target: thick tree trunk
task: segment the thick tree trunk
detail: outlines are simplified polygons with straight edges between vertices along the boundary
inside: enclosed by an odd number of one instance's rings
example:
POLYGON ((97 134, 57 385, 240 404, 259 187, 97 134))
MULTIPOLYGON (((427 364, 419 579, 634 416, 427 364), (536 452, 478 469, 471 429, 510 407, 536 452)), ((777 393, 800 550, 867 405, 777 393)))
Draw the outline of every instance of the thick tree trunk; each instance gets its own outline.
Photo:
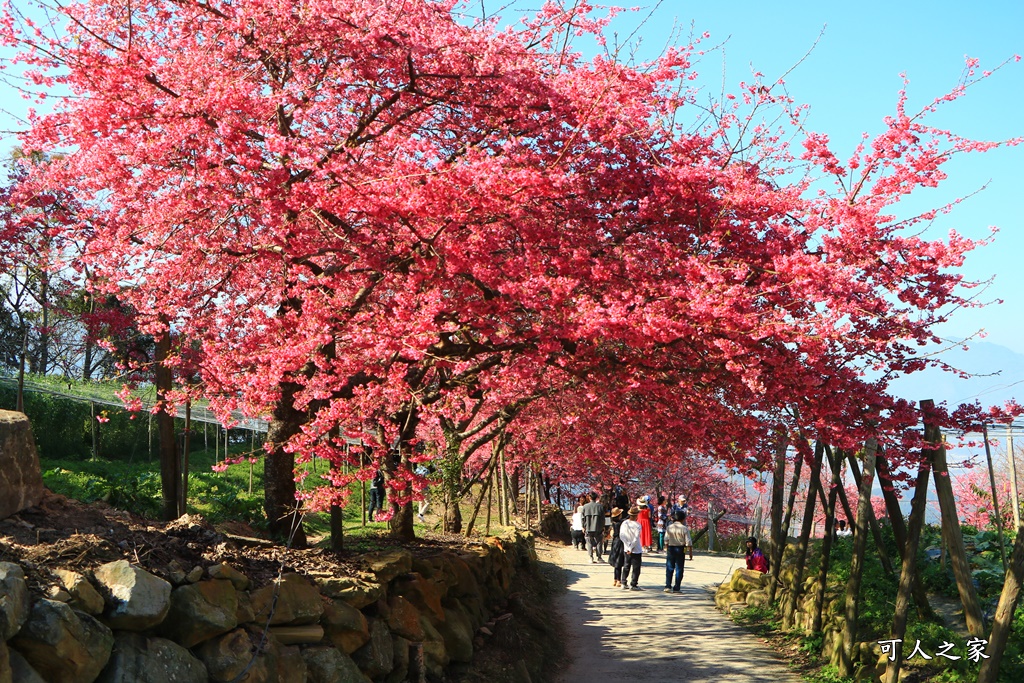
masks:
MULTIPOLYGON (((406 470, 412 468, 409 459, 412 449, 411 445, 419 420, 418 411, 414 406, 395 415, 393 421, 399 428, 398 452, 389 453, 385 459, 386 465, 385 478, 390 481, 400 468, 406 470)), ((413 504, 410 496, 404 496, 400 503, 392 495, 390 504, 392 509, 392 516, 389 523, 391 536, 402 541, 415 541, 414 517, 413 504)))
POLYGON ((166 364, 171 348, 170 330, 168 330, 156 340, 155 353, 154 381, 157 401, 162 408, 156 417, 158 429, 163 509, 163 518, 169 521, 180 517, 180 501, 181 481, 176 439, 174 432, 174 415, 162 406, 167 394, 173 387, 173 370, 166 364))
MULTIPOLYGON (((898 683, 902 658, 902 640, 906 632, 907 616, 911 591, 914 584, 919 583, 916 562, 921 530, 924 524, 929 475, 932 457, 928 451, 922 453, 922 458, 919 468, 903 556, 902 568, 895 607, 891 638, 895 641, 892 645, 894 649, 887 665, 885 680, 890 683, 898 683)), ((926 426, 925 439, 931 441, 926 426)))
POLYGON ((796 565, 793 582, 790 592, 783 609, 782 628, 787 629, 794 627, 794 616, 801 593, 803 582, 805 565, 809 540, 814 520, 815 502, 817 495, 817 483, 820 487, 820 472, 824 449, 823 444, 819 441, 816 446, 810 470, 808 491, 797 549, 796 565))
POLYGON ((299 433, 307 415, 294 408, 294 398, 299 386, 290 381, 281 385, 281 396, 274 408, 267 435, 267 448, 264 467, 264 508, 268 521, 268 529, 276 539, 287 542, 293 547, 305 547, 307 542, 302 522, 302 512, 296 500, 295 469, 294 454, 285 451, 286 442, 299 433))
POLYGON ((786 537, 786 533, 783 529, 783 500, 785 489, 785 476, 786 454, 788 446, 788 440, 785 436, 780 434, 776 446, 772 489, 771 514, 770 580, 768 585, 769 603, 774 602, 776 596, 780 564, 786 537))
POLYGON ((1012 627, 1013 617, 1019 598, 1022 581, 1024 581, 1024 525, 1019 525, 1011 559, 993 621, 992 630, 986 650, 987 659, 982 659, 981 667, 979 672, 978 683, 995 683, 1000 664, 1012 627))
POLYGON ((845 600, 845 620, 842 636, 842 650, 838 668, 840 677, 849 677, 853 675, 855 638, 857 631, 859 611, 859 594, 863 573, 864 558, 867 541, 867 531, 871 501, 871 493, 873 482, 876 445, 874 438, 869 438, 864 449, 864 467, 859 484, 859 493, 853 553, 850 574, 845 600))

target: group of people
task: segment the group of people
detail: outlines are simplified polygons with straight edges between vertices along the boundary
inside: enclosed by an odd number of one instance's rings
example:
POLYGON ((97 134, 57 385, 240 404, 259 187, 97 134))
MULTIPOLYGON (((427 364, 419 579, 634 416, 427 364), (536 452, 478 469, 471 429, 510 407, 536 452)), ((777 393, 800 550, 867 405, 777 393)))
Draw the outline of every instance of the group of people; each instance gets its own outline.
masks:
POLYGON ((590 492, 586 499, 581 499, 572 517, 572 534, 574 547, 588 551, 591 563, 603 562, 607 547, 607 561, 613 568, 613 587, 631 590, 643 590, 638 584, 644 553, 666 552, 666 576, 664 593, 680 593, 687 550, 691 561, 693 557, 691 535, 686 525, 687 511, 686 496, 680 495, 671 507, 666 505, 664 496, 659 496, 657 506, 652 505, 649 496, 640 496, 631 507, 623 491, 617 490, 611 509, 606 511, 596 492, 590 492))

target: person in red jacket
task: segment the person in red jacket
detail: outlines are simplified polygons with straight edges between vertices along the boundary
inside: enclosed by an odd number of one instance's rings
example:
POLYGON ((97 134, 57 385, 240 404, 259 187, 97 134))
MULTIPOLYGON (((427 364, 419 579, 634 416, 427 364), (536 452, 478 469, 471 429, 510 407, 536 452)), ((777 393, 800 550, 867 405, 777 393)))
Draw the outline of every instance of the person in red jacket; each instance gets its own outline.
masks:
POLYGON ((747 539, 746 544, 747 549, 746 554, 746 564, 748 570, 755 570, 766 574, 769 570, 769 564, 767 558, 758 547, 758 541, 756 537, 752 536, 747 539))

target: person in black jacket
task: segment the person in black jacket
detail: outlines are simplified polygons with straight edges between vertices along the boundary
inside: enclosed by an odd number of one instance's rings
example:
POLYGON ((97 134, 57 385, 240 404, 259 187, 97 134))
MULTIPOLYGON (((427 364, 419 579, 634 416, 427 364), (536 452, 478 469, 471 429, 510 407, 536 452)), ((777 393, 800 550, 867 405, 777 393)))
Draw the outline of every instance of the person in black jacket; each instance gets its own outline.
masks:
POLYGON ((374 512, 383 512, 385 500, 385 481, 383 473, 379 469, 376 470, 371 483, 370 492, 370 498, 368 514, 368 519, 374 522, 374 512))

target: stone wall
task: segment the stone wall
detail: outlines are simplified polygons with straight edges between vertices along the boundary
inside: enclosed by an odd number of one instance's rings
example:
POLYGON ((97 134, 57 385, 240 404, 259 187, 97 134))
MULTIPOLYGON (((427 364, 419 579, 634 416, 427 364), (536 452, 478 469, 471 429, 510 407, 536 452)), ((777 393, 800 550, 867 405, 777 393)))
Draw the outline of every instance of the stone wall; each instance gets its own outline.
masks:
POLYGON ((38 503, 42 496, 43 490, 39 461, 29 420, 23 413, 4 410, 0 410, 0 520, 38 503))
POLYGON ((345 576, 284 574, 271 584, 255 588, 244 574, 225 564, 178 572, 167 581, 123 560, 105 564, 83 574, 55 568, 44 596, 30 594, 22 566, 12 562, 0 562, 0 683, 135 683, 196 683, 238 681, 253 683, 327 683, 441 681, 452 668, 470 661, 487 639, 513 626, 513 614, 505 610, 514 576, 537 565, 532 536, 517 534, 504 538, 489 538, 477 545, 420 556, 400 548, 363 556, 364 569, 345 576))
MULTIPOLYGON (((737 568, 730 579, 719 584, 714 599, 717 607, 724 612, 729 613, 751 607, 763 607, 768 605, 767 587, 770 576, 757 571, 737 568)), ((845 623, 844 611, 845 595, 837 592, 833 587, 825 591, 822 613, 822 631, 824 635, 822 657, 834 666, 838 665, 842 644, 842 633, 845 623)), ((856 673, 855 680, 881 682, 888 661, 877 642, 863 642, 855 644, 856 673)), ((805 577, 794 620, 795 628, 809 632, 817 608, 816 591, 817 575, 805 577)), ((780 585, 775 596, 780 606, 786 603, 795 574, 795 547, 791 545, 786 551, 780 571, 780 585)))

